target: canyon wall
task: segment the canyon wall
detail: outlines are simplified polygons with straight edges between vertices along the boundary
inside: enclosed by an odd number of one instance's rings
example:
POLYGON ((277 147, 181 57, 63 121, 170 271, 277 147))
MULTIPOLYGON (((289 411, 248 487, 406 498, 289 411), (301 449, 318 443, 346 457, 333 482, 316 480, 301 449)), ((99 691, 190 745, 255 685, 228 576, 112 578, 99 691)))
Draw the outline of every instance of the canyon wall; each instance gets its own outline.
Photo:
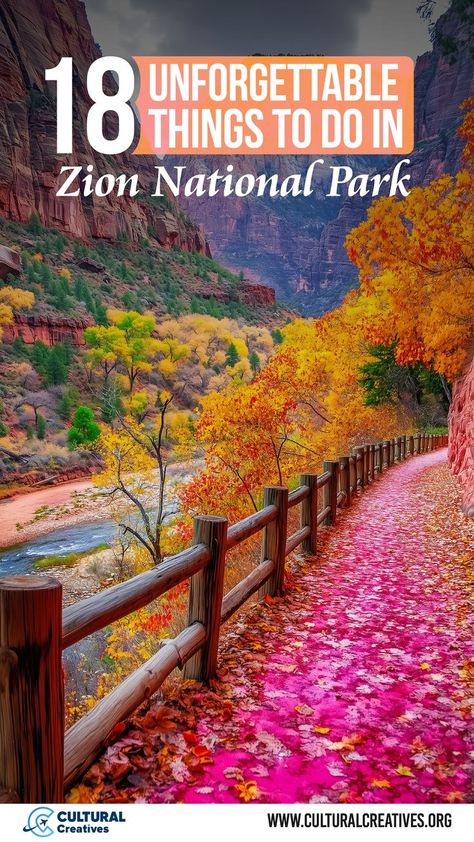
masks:
MULTIPOLYGON (((185 250, 209 253, 202 226, 191 223, 169 196, 162 201, 141 201, 111 196, 103 198, 89 197, 59 198, 55 196, 61 167, 71 165, 93 165, 95 173, 138 173, 140 184, 146 187, 154 183, 156 159, 144 155, 137 159, 128 153, 113 158, 95 153, 88 145, 85 131, 87 111, 90 105, 85 85, 88 66, 102 54, 93 39, 83 3, 78 0, 1 0, 0 12, 0 215, 26 223, 33 211, 37 211, 44 225, 57 228, 81 238, 99 237, 114 239, 118 237, 136 241, 153 235, 165 249, 175 245, 185 250), (56 149, 55 83, 45 83, 44 70, 58 64, 62 56, 72 56, 74 65, 73 86, 73 154, 57 156, 56 149)), ((105 135, 114 136, 114 115, 105 117, 105 135)), ((110 77, 108 84, 112 93, 115 81, 110 77)))
POLYGON ((458 477, 463 493, 463 508, 470 515, 474 517, 474 358, 463 376, 456 381, 453 388, 453 398, 449 416, 449 445, 448 456, 452 471, 458 477))
MULTIPOLYGON (((191 197, 185 200, 185 206, 194 218, 203 223, 215 255, 232 267, 242 268, 247 277, 273 285, 280 298, 305 314, 318 315, 337 305, 346 292, 357 283, 357 272, 347 257, 344 244, 347 233, 364 219, 370 199, 360 200, 325 197, 329 184, 328 174, 330 165, 350 165, 355 174, 374 171, 386 172, 397 159, 381 156, 332 157, 325 155, 325 167, 317 169, 314 196, 287 198, 191 197)), ((450 63, 437 46, 417 59, 415 71, 415 146, 408 169, 413 186, 422 185, 444 173, 454 173, 460 166, 462 143, 456 131, 462 118, 459 106, 474 90, 472 56, 467 42, 459 49, 455 63, 450 63)), ((247 173, 271 175, 276 172, 282 178, 292 173, 304 172, 312 159, 306 156, 168 157, 165 162, 170 166, 185 164, 187 176, 199 172, 210 173, 217 169, 224 173, 228 163, 233 165, 235 174, 247 173)), ((454 12, 448 12, 438 20, 438 29, 463 41, 463 24, 454 12)))

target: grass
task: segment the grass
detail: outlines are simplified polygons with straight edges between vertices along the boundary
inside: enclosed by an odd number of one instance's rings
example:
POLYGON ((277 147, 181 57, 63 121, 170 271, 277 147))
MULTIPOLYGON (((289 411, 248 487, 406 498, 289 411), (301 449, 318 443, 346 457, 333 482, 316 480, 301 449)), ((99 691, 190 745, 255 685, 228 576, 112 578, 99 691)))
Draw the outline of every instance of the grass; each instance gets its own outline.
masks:
POLYGON ((74 552, 64 555, 51 555, 42 557, 36 560, 33 565, 34 569, 45 569, 53 567, 71 567, 84 558, 98 553, 106 549, 110 546, 104 542, 96 547, 82 552, 74 552))

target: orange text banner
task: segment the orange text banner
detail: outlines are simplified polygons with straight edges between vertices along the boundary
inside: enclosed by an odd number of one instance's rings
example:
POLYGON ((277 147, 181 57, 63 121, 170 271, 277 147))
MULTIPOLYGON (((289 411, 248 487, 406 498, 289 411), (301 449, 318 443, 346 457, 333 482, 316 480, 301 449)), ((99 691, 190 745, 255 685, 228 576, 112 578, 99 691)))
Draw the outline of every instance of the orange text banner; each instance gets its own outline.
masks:
POLYGON ((168 153, 189 154, 302 154, 368 154, 408 154, 413 148, 413 61, 406 57, 146 57, 134 57, 140 71, 140 87, 137 99, 141 129, 136 154, 168 153))

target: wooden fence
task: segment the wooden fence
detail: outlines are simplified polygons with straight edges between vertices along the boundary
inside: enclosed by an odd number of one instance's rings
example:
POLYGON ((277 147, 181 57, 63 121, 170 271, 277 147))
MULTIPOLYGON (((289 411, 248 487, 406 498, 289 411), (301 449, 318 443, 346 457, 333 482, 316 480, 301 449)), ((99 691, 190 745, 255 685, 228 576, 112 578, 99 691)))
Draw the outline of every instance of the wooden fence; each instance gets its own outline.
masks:
POLYGON ((322 475, 302 474, 299 487, 290 493, 283 487, 265 487, 263 509, 229 527, 226 518, 207 516, 195 517, 193 545, 150 570, 109 588, 62 610, 62 585, 54 578, 35 576, 7 577, 0 579, 0 801, 63 802, 64 793, 90 766, 115 726, 130 715, 148 697, 155 693, 168 675, 178 666, 186 677, 208 682, 216 670, 220 627, 255 593, 275 595, 283 593, 285 558, 300 545, 305 553, 316 555, 318 529, 335 523, 339 508, 350 506, 354 496, 394 463, 448 444, 446 435, 412 435, 354 448, 353 453, 325 463, 322 475), (155 654, 64 733, 64 694, 62 668, 62 650, 147 604, 190 578, 188 626, 172 640, 164 640, 155 654), (263 530, 262 561, 238 584, 223 597, 223 587, 226 552, 263 530), (287 524, 288 510, 300 505, 300 529, 288 536, 287 524))

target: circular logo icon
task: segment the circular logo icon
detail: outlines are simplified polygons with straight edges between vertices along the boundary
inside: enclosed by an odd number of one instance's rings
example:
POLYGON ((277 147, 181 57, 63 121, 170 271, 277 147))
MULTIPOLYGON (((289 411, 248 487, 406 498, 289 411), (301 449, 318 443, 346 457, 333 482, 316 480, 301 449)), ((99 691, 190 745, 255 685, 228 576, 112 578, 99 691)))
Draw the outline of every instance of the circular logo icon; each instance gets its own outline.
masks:
POLYGON ((32 832, 33 835, 38 837, 45 838, 53 834, 54 830, 47 824, 54 812, 51 808, 43 806, 33 809, 29 816, 27 823, 23 829, 24 832, 32 832))

